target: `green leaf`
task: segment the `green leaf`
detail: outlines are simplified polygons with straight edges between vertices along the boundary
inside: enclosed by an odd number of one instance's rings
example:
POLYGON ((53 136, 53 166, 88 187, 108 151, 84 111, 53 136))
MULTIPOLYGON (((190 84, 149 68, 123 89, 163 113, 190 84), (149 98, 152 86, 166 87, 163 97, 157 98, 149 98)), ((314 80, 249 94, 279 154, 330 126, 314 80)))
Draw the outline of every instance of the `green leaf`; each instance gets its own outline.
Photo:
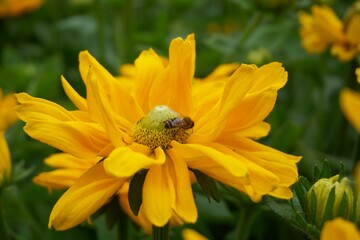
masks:
POLYGON ((306 194, 309 190, 311 187, 311 186, 307 178, 302 176, 299 176, 298 182, 293 186, 295 192, 297 196, 299 201, 302 208, 303 209, 305 209, 306 194))
POLYGON ((191 170, 194 172, 194 173, 199 184, 207 198, 208 198, 209 202, 211 201, 211 198, 215 200, 216 202, 220 202, 221 198, 221 195, 217 187, 216 182, 215 180, 199 171, 194 169, 191 170))
POLYGON ((147 171, 143 170, 145 171, 140 171, 136 173, 133 177, 130 182, 129 189, 128 198, 130 207, 133 213, 137 216, 139 211, 139 209, 142 203, 142 192, 143 186, 147 172, 147 171))
POLYGON ((340 161, 340 164, 339 177, 338 181, 340 182, 345 176, 345 166, 343 161, 340 161))
POLYGON ((315 192, 316 191, 311 190, 310 193, 310 200, 309 211, 306 212, 309 214, 308 220, 311 221, 309 222, 313 224, 317 221, 315 221, 317 212, 317 198, 315 192))

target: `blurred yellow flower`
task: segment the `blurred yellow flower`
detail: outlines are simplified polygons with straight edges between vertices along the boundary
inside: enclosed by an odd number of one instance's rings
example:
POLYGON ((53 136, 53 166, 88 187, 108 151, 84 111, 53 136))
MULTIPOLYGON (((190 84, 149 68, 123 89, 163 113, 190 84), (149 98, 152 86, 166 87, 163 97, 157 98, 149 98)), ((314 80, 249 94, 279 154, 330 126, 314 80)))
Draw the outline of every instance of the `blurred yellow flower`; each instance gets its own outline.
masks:
POLYGON ((13 123, 18 119, 15 113, 14 108, 17 104, 16 99, 13 94, 8 94, 10 95, 3 96, 2 90, 0 88, 0 185, 2 184, 4 179, 10 177, 11 171, 11 161, 10 154, 7 142, 5 136, 5 130, 13 123))
POLYGON ((357 82, 360 83, 360 68, 357 68, 356 70, 357 82))
POLYGON ((321 53, 331 46, 331 54, 339 58, 340 60, 347 61, 352 59, 358 55, 360 51, 360 14, 356 13, 352 14, 347 21, 342 22, 331 8, 327 6, 318 6, 316 5, 311 7, 311 14, 301 11, 299 14, 299 21, 301 26, 300 33, 303 47, 310 53, 321 53))
POLYGON ((347 221, 341 218, 336 218, 336 219, 329 221, 325 222, 321 232, 320 239, 321 240, 360 240, 360 236, 359 232, 354 223, 347 221))
POLYGON ((44 0, 1 0, 0 3, 0 18, 13 17, 22 15, 28 12, 29 12, 33 11, 39 7, 43 4, 44 0))
POLYGON ((192 229, 187 228, 182 231, 182 236, 183 240, 206 240, 209 239, 205 237, 196 231, 192 229))
MULTIPOLYGON (((277 97, 277 91, 287 82, 287 74, 279 63, 271 63, 260 68, 253 65, 242 64, 227 80, 218 80, 207 83, 194 83, 194 92, 192 88, 195 66, 195 41, 193 33, 185 39, 177 38, 172 41, 169 50, 169 60, 165 61, 152 50, 143 51, 135 62, 136 73, 134 85, 124 84, 122 80, 115 78, 86 51, 80 53, 80 73, 86 86, 87 96, 83 98, 62 78, 64 89, 69 98, 79 110, 69 111, 54 103, 22 93, 17 95, 20 105, 17 109, 18 116, 26 123, 24 130, 33 138, 48 144, 66 153, 79 158, 99 158, 103 159, 93 166, 76 180, 55 205, 49 219, 49 226, 59 230, 71 228, 84 221, 105 204, 120 190, 122 186, 130 181, 129 195, 134 181, 142 175, 143 179, 139 193, 140 202, 139 211, 143 213, 152 225, 163 227, 173 216, 182 222, 196 222, 197 212, 191 187, 191 173, 203 177, 209 177, 235 188, 245 193, 254 201, 259 201, 265 195, 288 199, 292 197, 290 187, 297 179, 298 174, 296 164, 301 158, 289 155, 258 143, 253 140, 267 135, 271 127, 264 120, 273 108, 277 97)), ((129 75, 133 72, 128 68, 129 75)))
POLYGON ((359 112, 360 106, 360 94, 350 89, 346 88, 340 91, 340 105, 343 112, 346 117, 359 134, 360 134, 360 116, 359 112))

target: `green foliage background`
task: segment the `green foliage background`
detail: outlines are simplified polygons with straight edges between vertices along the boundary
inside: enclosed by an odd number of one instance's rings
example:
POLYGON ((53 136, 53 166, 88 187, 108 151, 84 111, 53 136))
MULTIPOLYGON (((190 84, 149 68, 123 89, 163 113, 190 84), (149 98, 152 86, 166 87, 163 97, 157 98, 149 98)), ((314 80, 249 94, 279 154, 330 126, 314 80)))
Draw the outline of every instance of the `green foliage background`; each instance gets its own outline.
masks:
MULTIPOLYGON (((314 165, 322 166, 323 161, 327 158, 332 174, 339 172, 340 160, 345 164, 345 174, 351 175, 355 160, 360 158, 359 137, 343 116, 338 103, 339 91, 345 86, 355 85, 354 65, 356 61, 343 63, 326 53, 319 55, 309 55, 301 48, 297 15, 299 10, 307 11, 313 3, 328 2, 341 17, 353 0, 331 1, 289 0, 287 4, 272 6, 271 1, 231 0, 222 1, 210 0, 148 0, 48 0, 38 11, 16 18, 0 19, 0 87, 6 92, 27 92, 34 96, 52 100, 70 109, 74 108, 66 97, 60 85, 60 77, 62 73, 74 88, 84 94, 85 90, 78 71, 78 52, 87 49, 114 75, 118 75, 118 68, 121 64, 133 62, 142 50, 152 47, 160 54, 167 56, 169 42, 175 37, 195 33, 197 53, 196 66, 196 77, 204 77, 221 63, 231 62, 254 63, 258 65, 273 61, 281 61, 289 74, 288 83, 280 92, 275 108, 267 120, 273 126, 270 135, 260 141, 274 148, 303 157, 299 165, 299 173, 312 181, 314 165)), ((86 224, 64 232, 57 232, 47 228, 48 217, 53 205, 61 195, 62 191, 54 191, 49 194, 48 190, 33 184, 31 179, 38 173, 49 169, 41 161, 56 150, 29 138, 22 131, 23 123, 19 122, 10 128, 6 135, 10 146, 14 168, 14 178, 20 181, 2 190, 4 213, 13 239, 100 239, 122 239, 118 232, 127 231, 130 239, 148 239, 145 235, 136 232, 136 226, 123 220, 120 225, 108 231, 103 214, 94 218, 92 227, 86 224)), ((278 216, 265 204, 253 204, 240 195, 223 191, 223 201, 210 203, 199 193, 195 194, 199 212, 199 221, 193 227, 210 239, 241 239, 242 235, 254 239, 307 239, 306 235, 278 216)), ((180 239, 180 227, 171 232, 172 239, 180 239)))

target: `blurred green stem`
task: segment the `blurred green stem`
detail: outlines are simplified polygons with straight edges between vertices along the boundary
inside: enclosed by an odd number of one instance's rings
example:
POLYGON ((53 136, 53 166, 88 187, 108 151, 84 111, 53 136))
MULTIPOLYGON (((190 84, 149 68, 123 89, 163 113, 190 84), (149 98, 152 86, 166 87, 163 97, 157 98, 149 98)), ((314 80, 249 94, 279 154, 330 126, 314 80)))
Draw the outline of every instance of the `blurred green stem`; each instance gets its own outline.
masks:
POLYGON ((236 229, 236 239, 239 240, 244 240, 248 239, 248 238, 252 224, 256 216, 258 211, 255 209, 251 208, 249 209, 245 207, 244 207, 240 210, 239 214, 236 229))
POLYGON ((5 240, 9 240, 9 233, 8 228, 6 223, 6 219, 4 214, 2 200, 2 196, 0 192, 0 239, 5 240))
POLYGON ((152 230, 152 234, 153 238, 151 239, 156 240, 168 240, 169 238, 169 224, 164 225, 166 226, 161 227, 157 227, 153 225, 152 230))

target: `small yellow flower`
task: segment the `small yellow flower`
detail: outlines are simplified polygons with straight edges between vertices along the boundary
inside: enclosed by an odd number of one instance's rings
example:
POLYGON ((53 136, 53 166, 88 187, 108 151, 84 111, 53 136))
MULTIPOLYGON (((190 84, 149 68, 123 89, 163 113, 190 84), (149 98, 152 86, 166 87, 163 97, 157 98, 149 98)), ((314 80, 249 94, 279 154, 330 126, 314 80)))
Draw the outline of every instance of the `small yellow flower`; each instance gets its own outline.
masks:
MULTIPOLYGON (((253 65, 242 64, 235 71, 231 66, 226 73, 233 72, 225 81, 223 75, 210 81, 194 80, 195 62, 195 39, 192 33, 186 39, 176 38, 170 44, 169 59, 165 60, 157 55, 153 50, 143 51, 135 62, 135 70, 134 84, 129 84, 130 76, 116 79, 86 51, 80 53, 80 72, 86 87, 86 98, 81 97, 62 77, 64 91, 79 110, 69 111, 54 103, 22 93, 17 95, 20 105, 17 109, 18 116, 26 123, 24 130, 33 138, 48 144, 67 154, 80 158, 94 158, 99 157, 103 160, 94 165, 76 180, 55 205, 50 216, 49 226, 59 230, 71 228, 84 221, 105 204, 126 184, 130 181, 130 185, 139 173, 146 175, 143 182, 140 211, 152 225, 161 227, 168 223, 171 218, 175 218, 180 222, 194 223, 198 217, 191 187, 192 171, 207 176, 242 191, 255 201, 259 201, 265 194, 288 200, 292 195, 290 187, 297 179, 298 174, 296 164, 301 158, 286 154, 256 142, 255 140, 268 134, 270 127, 264 120, 273 108, 277 97, 277 91, 287 82, 287 74, 279 63, 270 63, 259 68, 253 65)), ((125 69, 131 77, 134 72, 130 68, 125 69)))
POLYGON ((44 0, 1 0, 0 3, 0 18, 5 17, 5 18, 10 17, 14 17, 22 15, 28 12, 29 12, 33 11, 38 8, 43 4, 44 0))
POLYGON ((13 123, 18 119, 15 113, 14 108, 17 104, 16 99, 12 93, 4 97, 0 88, 0 185, 3 183, 4 179, 10 177, 11 171, 11 161, 10 154, 7 142, 5 136, 5 130, 13 123))
POLYGON ((325 222, 321 232, 320 239, 321 240, 360 240, 360 234, 355 224, 351 222, 345 220, 341 218, 336 218, 333 220, 325 222))
POLYGON ((360 51, 360 33, 359 29, 360 23, 360 13, 352 14, 349 18, 349 20, 342 22, 331 8, 327 6, 318 6, 316 5, 311 8, 311 14, 301 11, 299 14, 299 21, 301 26, 300 33, 303 47, 310 53, 321 53, 331 46, 331 54, 338 57, 340 60, 347 61, 352 59, 358 55, 360 51))
POLYGON ((341 89, 340 98, 340 105, 343 112, 346 117, 359 134, 360 134, 360 116, 359 112, 360 106, 360 94, 350 89, 346 88, 342 90, 341 89))

